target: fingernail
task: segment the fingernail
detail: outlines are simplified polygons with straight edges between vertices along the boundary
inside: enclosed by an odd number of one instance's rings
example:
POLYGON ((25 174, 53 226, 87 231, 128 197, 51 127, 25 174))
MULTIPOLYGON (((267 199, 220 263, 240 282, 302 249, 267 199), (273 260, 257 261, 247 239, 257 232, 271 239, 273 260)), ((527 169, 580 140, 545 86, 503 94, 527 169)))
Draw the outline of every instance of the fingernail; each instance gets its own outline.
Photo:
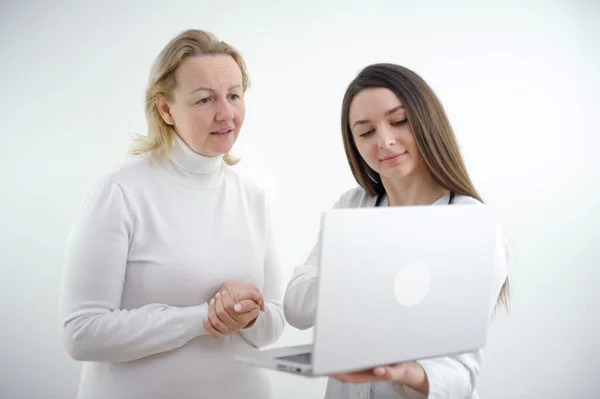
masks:
POLYGON ((222 294, 223 296, 227 296, 228 292, 227 291, 223 291, 222 294))
POLYGON ((220 295, 220 294, 218 291, 215 295, 215 297, 219 297, 220 295))
POLYGON ((234 310, 238 312, 240 312, 242 309, 242 305, 238 304, 237 303, 234 307, 234 310))
POLYGON ((213 299, 215 298, 211 298, 210 303, 210 305, 213 305, 215 300, 213 299))

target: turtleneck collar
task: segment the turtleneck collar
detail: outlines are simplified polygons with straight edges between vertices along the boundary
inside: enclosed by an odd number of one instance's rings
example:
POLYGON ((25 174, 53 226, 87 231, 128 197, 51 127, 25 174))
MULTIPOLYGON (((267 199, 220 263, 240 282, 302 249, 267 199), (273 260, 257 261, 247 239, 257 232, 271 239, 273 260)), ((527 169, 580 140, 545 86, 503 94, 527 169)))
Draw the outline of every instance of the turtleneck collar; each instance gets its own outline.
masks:
POLYGON ((172 150, 169 163, 165 169, 171 176, 186 184, 194 186, 208 186, 216 184, 220 181, 223 162, 223 155, 209 157, 201 155, 193 151, 177 134, 173 134, 172 150))

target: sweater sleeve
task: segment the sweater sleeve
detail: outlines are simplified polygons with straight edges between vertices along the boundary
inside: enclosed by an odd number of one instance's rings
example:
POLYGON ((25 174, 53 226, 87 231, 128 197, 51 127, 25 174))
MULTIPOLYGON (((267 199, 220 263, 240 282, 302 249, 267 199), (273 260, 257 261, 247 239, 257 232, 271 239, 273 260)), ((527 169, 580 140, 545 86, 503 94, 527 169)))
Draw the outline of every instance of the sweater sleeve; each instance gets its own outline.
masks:
POLYGON ((191 339, 205 333, 202 322, 208 311, 207 304, 187 307, 175 307, 157 303, 129 310, 121 308, 121 304, 129 247, 134 234, 132 220, 124 193, 119 185, 108 179, 102 179, 93 187, 80 211, 68 241, 62 282, 60 310, 62 321, 62 337, 66 351, 74 360, 116 362, 129 361, 178 348, 191 339))
MULTIPOLYGON (((429 393, 427 397, 407 387, 397 384, 393 385, 400 398, 421 399, 442 399, 462 399, 472 394, 475 388, 481 365, 483 350, 479 350, 474 352, 422 360, 417 362, 423 367, 429 382, 429 393)), ((490 319, 493 314, 502 286, 508 277, 508 264, 510 256, 509 248, 503 229, 499 228, 496 260, 493 275, 493 288, 488 307, 490 319)))
POLYGON ((246 342, 256 348, 261 348, 274 343, 281 337, 285 324, 282 302, 283 296, 281 282, 281 262, 277 251, 276 236, 273 231, 273 224, 271 223, 269 211, 267 209, 266 213, 267 249, 264 262, 264 282, 262 292, 265 303, 265 311, 260 313, 254 324, 248 328, 240 330, 239 333, 246 342))
MULTIPOLYGON (((295 268, 291 278, 287 286, 284 298, 284 311, 285 317, 290 325, 301 330, 305 330, 314 326, 315 322, 317 302, 317 290, 318 262, 320 251, 320 232, 319 237, 304 264, 295 268)), ((333 208, 342 208, 342 196, 334 205, 333 208)))

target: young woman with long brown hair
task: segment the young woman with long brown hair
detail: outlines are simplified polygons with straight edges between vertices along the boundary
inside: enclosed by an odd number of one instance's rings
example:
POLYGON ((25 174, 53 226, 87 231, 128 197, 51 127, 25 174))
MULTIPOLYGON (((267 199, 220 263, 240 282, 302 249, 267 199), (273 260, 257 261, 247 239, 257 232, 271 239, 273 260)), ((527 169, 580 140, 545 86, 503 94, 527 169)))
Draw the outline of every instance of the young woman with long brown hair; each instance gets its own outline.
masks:
MULTIPOLYGON (((471 181, 460 153, 457 141, 442 105, 432 90, 421 77, 409 69, 394 64, 376 64, 364 68, 348 87, 342 105, 341 123, 344 145, 349 165, 359 186, 342 194, 334 208, 393 206, 473 204, 484 202, 471 181)), ((328 382, 326 399, 357 398, 440 398, 451 399, 478 398, 475 385, 481 362, 481 351, 393 365, 386 365, 365 371, 333 376, 328 382)), ((296 328, 305 329, 314 326, 316 303, 318 242, 305 263, 295 269, 284 298, 284 310, 287 321, 296 328)), ((507 245, 499 254, 494 273, 494 291, 490 303, 490 316, 497 305, 506 305, 508 296, 507 261, 507 245)))

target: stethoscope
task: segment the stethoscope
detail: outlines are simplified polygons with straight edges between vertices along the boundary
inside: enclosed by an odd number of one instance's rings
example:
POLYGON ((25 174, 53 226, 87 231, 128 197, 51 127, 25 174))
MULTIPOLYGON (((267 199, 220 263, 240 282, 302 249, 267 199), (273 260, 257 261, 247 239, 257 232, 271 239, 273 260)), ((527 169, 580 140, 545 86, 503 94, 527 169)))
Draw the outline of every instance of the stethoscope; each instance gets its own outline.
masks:
MULTIPOLYGON (((378 195, 375 203, 375 207, 379 207, 382 200, 385 194, 385 191, 378 195)), ((449 205, 453 204, 455 195, 454 192, 450 192, 450 197, 448 202, 448 206, 449 205)))

